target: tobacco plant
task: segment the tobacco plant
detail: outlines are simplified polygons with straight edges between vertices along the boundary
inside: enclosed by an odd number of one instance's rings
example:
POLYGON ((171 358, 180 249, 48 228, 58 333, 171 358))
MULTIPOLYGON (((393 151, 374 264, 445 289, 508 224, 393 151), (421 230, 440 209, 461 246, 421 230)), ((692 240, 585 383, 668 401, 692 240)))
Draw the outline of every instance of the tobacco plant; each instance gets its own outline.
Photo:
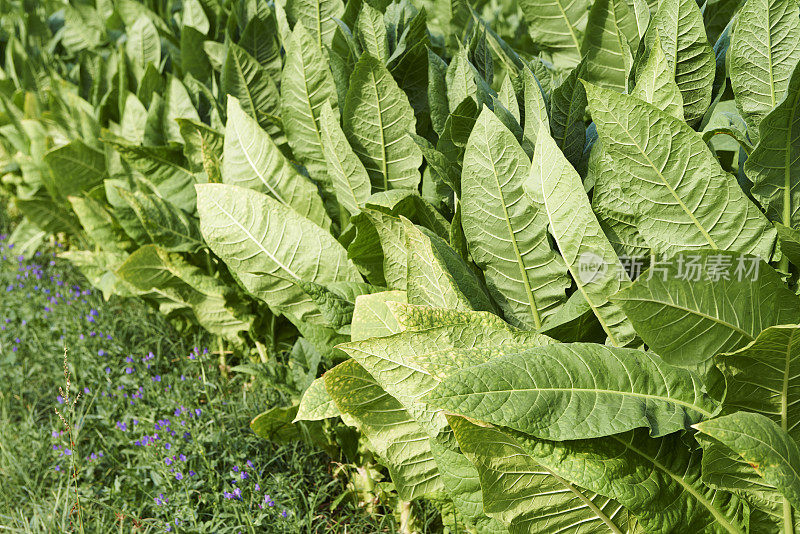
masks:
POLYGON ((68 234, 73 247, 66 253, 105 294, 140 294, 170 316, 209 330, 237 346, 255 346, 263 359, 289 353, 282 377, 296 398, 292 406, 274 407, 253 420, 253 431, 272 440, 311 439, 361 465, 353 487, 364 501, 395 492, 403 532, 417 531, 414 503, 425 499, 441 509, 444 529, 473 532, 640 532, 789 533, 800 531, 800 372, 798 275, 800 246, 800 8, 795 0, 660 0, 385 1, 335 0, 98 2, 4 4, 10 15, 3 21, 2 126, 3 184, 26 220, 14 236, 23 243, 53 232, 68 234))

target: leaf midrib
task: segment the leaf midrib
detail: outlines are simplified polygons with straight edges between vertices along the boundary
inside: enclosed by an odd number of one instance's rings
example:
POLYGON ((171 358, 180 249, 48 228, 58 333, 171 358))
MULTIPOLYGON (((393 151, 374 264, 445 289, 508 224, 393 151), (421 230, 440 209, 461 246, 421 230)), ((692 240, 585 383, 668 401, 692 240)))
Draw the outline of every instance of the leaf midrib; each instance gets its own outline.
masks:
POLYGON ((594 502, 581 492, 571 483, 557 475, 545 466, 540 466, 544 469, 561 484, 571 492, 591 510, 614 534, 623 534, 622 530, 613 523, 610 517, 601 510, 594 502))
POLYGON ((626 397, 633 397, 664 402, 677 405, 694 410, 702 415, 706 418, 711 418, 713 414, 696 405, 678 399, 649 394, 625 391, 619 391, 596 388, 578 388, 574 387, 554 388, 534 388, 517 388, 505 390, 498 389, 489 391, 475 392, 460 394, 454 394, 438 397, 442 399, 448 398, 450 399, 465 398, 477 395, 484 397, 490 394, 513 393, 525 393, 529 392, 542 393, 592 393, 596 394, 626 397))
POLYGON ((377 117, 380 135, 381 145, 381 171, 383 175, 383 180, 384 190, 389 190, 388 169, 387 157, 388 157, 383 124, 383 110, 381 106, 381 100, 377 80, 375 76, 375 71, 370 64, 369 69, 370 77, 372 81, 372 86, 375 93, 377 113, 377 117))
POLYGON ((786 131, 786 144, 787 148, 785 152, 784 161, 784 195, 783 218, 783 223, 785 226, 792 227, 791 218, 792 213, 791 206, 791 195, 792 183, 790 167, 791 167, 792 141, 793 127, 795 119, 800 102, 800 88, 795 92, 795 97, 792 105, 788 123, 788 127, 786 131))
MULTIPOLYGON (((520 271, 523 284, 534 320, 535 327, 538 331, 541 327, 542 323, 537 304, 536 299, 531 289, 527 271, 518 246, 516 234, 512 228, 504 193, 502 188, 494 159, 491 149, 487 143, 486 147, 488 156, 492 166, 492 171, 497 189, 506 225, 517 261, 517 265, 520 271)), ((488 140, 488 131, 486 133, 488 140)))
POLYGON ((234 224, 240 228, 243 233, 263 252, 282 269, 296 279, 300 281, 300 277, 291 269, 280 261, 261 244, 250 231, 243 226, 237 219, 220 204, 215 199, 211 198, 211 202, 225 214, 234 224))
POLYGON ((647 161, 650 166, 656 173, 670 193, 684 212, 688 215, 692 222, 700 231, 706 239, 711 247, 718 250, 719 247, 691 211, 684 203, 677 193, 668 182, 663 174, 654 163, 650 157, 638 143, 627 128, 611 114, 608 114, 613 117, 615 122, 626 134, 632 143, 647 161))
MULTIPOLYGON (((255 163, 251 158, 249 153, 243 142, 243 138, 239 128, 239 123, 244 121, 233 121, 234 132, 236 133, 237 141, 248 163, 253 171, 276 199, 288 207, 290 207, 288 203, 272 186, 264 175, 260 171, 255 163)), ((270 140, 266 140, 267 144, 271 142, 270 140)), ((253 136, 254 141, 257 136, 253 136)))
MULTIPOLYGON (((577 287, 592 310, 612 344, 616 347, 620 347, 620 345, 606 320, 599 311, 601 304, 595 304, 592 297, 588 295, 580 281, 580 276, 574 272, 572 263, 565 261, 567 268, 576 284, 577 287)), ((539 178, 538 182, 541 187, 542 196, 545 206, 545 211, 547 215, 550 229, 554 229, 554 222, 551 214, 551 210, 548 206, 548 196, 544 187, 544 180, 539 178)), ((557 244, 559 249, 563 251, 562 241, 553 231, 552 235, 557 244)), ((606 298, 606 303, 609 302, 606 298)))
POLYGON ((631 297, 623 295, 615 299, 620 300, 650 303, 654 303, 673 308, 711 321, 731 329, 745 336, 749 341, 753 341, 755 339, 751 334, 740 327, 716 317, 710 315, 693 309, 670 302, 665 302, 660 300, 656 300, 652 295, 649 299, 644 297, 631 297))
POLYGON ((701 505, 708 510, 717 521, 721 525, 729 532, 736 534, 745 534, 742 530, 730 523, 730 521, 691 485, 686 482, 682 476, 671 471, 654 457, 647 454, 639 449, 629 442, 627 442, 616 435, 609 436, 628 449, 649 461, 658 469, 665 473, 676 482, 701 505))

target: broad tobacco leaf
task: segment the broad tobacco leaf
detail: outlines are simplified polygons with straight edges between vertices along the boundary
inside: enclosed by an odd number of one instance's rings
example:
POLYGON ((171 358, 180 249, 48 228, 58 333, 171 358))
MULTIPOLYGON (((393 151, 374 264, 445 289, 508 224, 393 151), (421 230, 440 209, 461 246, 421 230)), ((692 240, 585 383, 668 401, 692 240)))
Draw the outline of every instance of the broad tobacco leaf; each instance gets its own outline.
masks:
POLYGON ((361 277, 354 265, 348 260, 346 251, 328 232, 271 197, 250 189, 224 184, 206 184, 196 186, 201 200, 198 204, 201 231, 210 248, 224 261, 248 291, 261 299, 274 309, 288 312, 301 321, 320 316, 320 311, 309 296, 293 282, 299 280, 311 282, 324 286, 333 282, 362 282, 361 277))
POLYGON ((359 341, 375 337, 382 337, 397 333, 403 329, 388 306, 388 302, 406 303, 406 292, 394 290, 358 296, 356 299, 351 328, 351 341, 359 341))
POLYGON ((759 126, 763 118, 775 108, 784 98, 792 72, 800 59, 800 9, 794 0, 747 0, 737 14, 734 22, 729 54, 731 84, 738 108, 747 123, 751 138, 755 141, 770 136, 772 132, 761 132, 759 126))
POLYGON ((400 498, 409 501, 421 496, 434 493, 442 489, 442 485, 426 434, 396 399, 386 393, 367 371, 354 360, 347 360, 324 374, 325 385, 338 410, 352 420, 367 437, 375 453, 385 463, 400 498))
POLYGON ((339 204, 343 207, 352 215, 356 215, 371 195, 371 185, 369 176, 363 164, 353 150, 348 141, 339 123, 338 113, 332 110, 328 102, 322 104, 319 117, 321 146, 327 174, 332 183, 332 187, 339 204))
POLYGON ((652 50, 654 41, 658 39, 674 77, 682 95, 686 120, 689 124, 694 124, 702 118, 711 103, 715 68, 715 59, 713 50, 708 42, 701 12, 695 0, 666 0, 658 3, 658 9, 652 18, 644 39, 648 49, 652 50))
POLYGON ((800 299, 787 288, 776 271, 757 257, 721 251, 698 250, 678 254, 665 261, 661 261, 639 277, 630 287, 621 291, 612 300, 620 306, 633 323, 640 336, 651 349, 672 364, 690 366, 700 364, 719 353, 734 351, 754 341, 760 332, 770 326, 800 322, 800 299))
POLYGON ((456 416, 448 416, 448 421, 453 429, 461 450, 477 469, 483 494, 483 505, 485 513, 509 526, 509 532, 516 534, 549 534, 553 532, 566 531, 584 534, 626 532, 628 524, 628 512, 618 503, 611 499, 577 486, 537 463, 513 437, 497 428, 477 424, 456 416))
POLYGON ((633 61, 632 51, 636 50, 639 40, 638 28, 635 13, 625 0, 597 0, 593 4, 588 17, 588 21, 581 48, 582 56, 586 56, 583 77, 588 82, 622 92, 626 91, 629 71, 633 61))
POLYGON ((226 126, 221 173, 223 183, 250 188, 256 191, 268 194, 282 204, 293 209, 300 215, 316 223, 322 228, 328 229, 331 223, 315 184, 300 174, 275 144, 267 132, 261 129, 256 121, 243 111, 238 100, 229 96, 228 101, 228 120, 226 126))
POLYGON ((534 348, 512 350, 483 364, 464 369, 448 377, 423 399, 433 407, 493 424, 510 428, 545 439, 566 440, 607 436, 646 426, 654 438, 680 430, 716 414, 719 408, 718 404, 702 391, 702 382, 699 376, 687 370, 671 366, 652 353, 587 343, 545 345, 534 348))
POLYGON ((237 339, 239 333, 249 329, 253 320, 253 316, 241 310, 237 310, 228 302, 233 294, 230 287, 218 279, 205 273, 200 269, 186 262, 180 255, 172 254, 161 248, 154 245, 145 245, 129 256, 123 264, 118 267, 117 274, 124 280, 142 291, 152 291, 169 300, 172 308, 186 307, 191 309, 199 324, 212 333, 233 340, 237 339))
POLYGON ((507 318, 515 324, 538 329, 547 317, 554 313, 565 300, 565 291, 569 285, 566 268, 560 257, 551 247, 547 230, 548 220, 544 205, 536 202, 522 188, 529 175, 529 159, 513 135, 485 106, 472 131, 466 148, 461 179, 461 214, 464 233, 470 253, 485 275, 491 294, 504 311, 507 318))
POLYGON ((603 438, 556 442, 532 438, 515 431, 508 431, 526 453, 545 468, 579 486, 612 498, 627 509, 647 532, 668 532, 689 531, 718 533, 741 532, 746 523, 745 502, 733 494, 705 486, 701 479, 701 457, 703 453, 685 433, 674 433, 659 439, 650 438, 643 429, 603 438))
POLYGON ((784 511, 788 526, 792 525, 792 507, 800 509, 800 446, 785 430, 769 418, 761 414, 746 412, 737 412, 730 415, 717 418, 694 425, 699 432, 725 447, 738 456, 763 478, 764 482, 777 489, 785 499, 784 511))
POLYGON ((760 332, 755 340, 737 351, 719 354, 714 358, 715 364, 725 373, 727 388, 725 402, 726 412, 739 410, 758 413, 768 417, 785 429, 795 441, 800 442, 800 326, 792 325, 780 325, 767 328, 760 332))
POLYGON ((761 202, 771 219, 778 221, 791 228, 800 226, 800 182, 797 178, 800 174, 800 66, 796 66, 783 100, 761 120, 759 127, 761 135, 760 140, 745 163, 745 173, 753 182, 752 193, 761 202))
POLYGON ((310 175, 319 182, 328 183, 327 168, 322 146, 323 142, 320 123, 321 106, 327 102, 335 111, 338 107, 336 88, 325 54, 301 23, 295 26, 291 39, 286 48, 286 61, 281 80, 281 109, 285 135, 295 157, 307 168, 310 175))
POLYGON ((606 332, 612 345, 621 347, 631 342, 636 337, 632 326, 617 305, 608 300, 611 296, 629 283, 628 276, 614 250, 602 230, 584 193, 580 178, 546 132, 540 131, 537 137, 536 149, 526 190, 537 204, 542 206, 548 220, 550 231, 576 284, 606 332))
POLYGON ((414 188, 418 186, 421 176, 418 169, 422 162, 420 150, 407 134, 416 130, 414 112, 405 95, 382 62, 365 52, 359 59, 352 74, 349 88, 343 110, 343 129, 353 149, 365 166, 375 190, 387 190, 391 188, 414 188))
POLYGON ((196 218, 190 216, 167 200, 154 193, 148 194, 140 191, 132 192, 120 189, 119 193, 135 213, 149 237, 151 242, 170 252, 195 252, 205 247, 196 218))
POLYGON ((465 310, 494 310, 494 305, 480 279, 465 261, 441 238, 429 231, 414 225, 407 219, 403 218, 403 231, 406 241, 408 267, 407 288, 409 303, 437 307, 447 307, 465 310))
POLYGON ((708 248, 755 254, 767 259, 771 256, 775 238, 775 231, 761 212, 746 196, 734 177, 725 172, 700 136, 684 122, 637 98, 587 84, 590 110, 604 147, 618 171, 620 188, 636 209, 636 226, 645 240, 657 254, 671 255, 680 250, 708 248))
POLYGON ((525 17, 532 40, 539 48, 550 53, 556 66, 563 68, 576 65, 581 60, 581 44, 583 31, 585 30, 589 11, 591 5, 588 1, 578 0, 571 1, 557 0, 522 0, 519 5, 525 17))
POLYGON ((330 46, 337 26, 334 19, 340 19, 344 13, 344 5, 342 0, 287 0, 285 13, 288 20, 291 24, 301 23, 312 36, 321 50, 325 46, 330 46))

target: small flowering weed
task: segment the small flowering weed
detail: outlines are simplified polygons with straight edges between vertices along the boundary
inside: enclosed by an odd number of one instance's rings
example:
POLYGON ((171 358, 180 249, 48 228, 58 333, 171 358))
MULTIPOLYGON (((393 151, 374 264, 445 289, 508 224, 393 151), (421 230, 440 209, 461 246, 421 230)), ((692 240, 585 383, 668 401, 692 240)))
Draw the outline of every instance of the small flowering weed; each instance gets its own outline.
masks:
POLYGON ((107 301, 57 255, 58 246, 29 258, 15 256, 4 235, 0 235, 0 378, 0 424, 15 431, 0 434, 0 472, 4 478, 0 501, 0 525, 28 531, 87 532, 267 532, 271 533, 340 532, 345 523, 349 533, 392 531, 391 517, 370 517, 342 504, 330 512, 343 483, 333 477, 328 457, 300 443, 277 446, 258 438, 249 430, 249 420, 275 401, 278 394, 266 388, 243 388, 245 376, 235 375, 223 382, 213 355, 203 348, 214 341, 200 337, 186 341, 159 315, 137 299, 112 298, 107 301), (64 383, 64 348, 68 350, 69 391, 57 386, 64 383), (69 430, 54 411, 70 411, 69 430))

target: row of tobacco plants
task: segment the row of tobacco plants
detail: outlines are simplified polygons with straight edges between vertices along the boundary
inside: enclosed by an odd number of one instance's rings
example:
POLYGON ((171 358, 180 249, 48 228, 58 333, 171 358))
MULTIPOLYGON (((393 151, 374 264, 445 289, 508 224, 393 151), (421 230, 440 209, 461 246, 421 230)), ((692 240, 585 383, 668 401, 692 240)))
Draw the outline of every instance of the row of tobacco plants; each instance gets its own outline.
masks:
POLYGON ((13 237, 30 244, 44 233, 64 233, 72 246, 65 253, 104 294, 141 295, 184 328, 203 327, 245 359, 241 371, 272 370, 296 393, 294 405, 275 407, 252 420, 253 431, 272 440, 306 439, 345 456, 359 467, 354 483, 367 507, 394 498, 404 532, 414 532, 421 500, 439 508, 447 529, 476 532, 635 532, 794 533, 800 527, 800 299, 796 294, 800 253, 800 22, 798 0, 594 0, 447 1, 325 0, 102 0, 65 3, 2 0, 2 183, 27 221, 13 237))

